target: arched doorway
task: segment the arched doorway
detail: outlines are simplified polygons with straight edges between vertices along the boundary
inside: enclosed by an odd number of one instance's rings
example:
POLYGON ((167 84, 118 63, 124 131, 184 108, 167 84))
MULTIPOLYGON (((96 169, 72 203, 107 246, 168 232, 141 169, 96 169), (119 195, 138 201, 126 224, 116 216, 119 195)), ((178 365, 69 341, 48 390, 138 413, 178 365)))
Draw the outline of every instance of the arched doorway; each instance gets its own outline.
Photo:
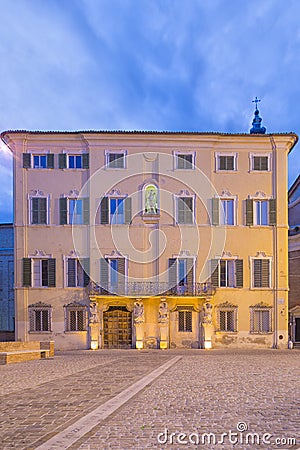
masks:
POLYGON ((108 310, 103 313, 104 337, 104 348, 132 348, 132 313, 127 310, 126 306, 110 306, 108 310))

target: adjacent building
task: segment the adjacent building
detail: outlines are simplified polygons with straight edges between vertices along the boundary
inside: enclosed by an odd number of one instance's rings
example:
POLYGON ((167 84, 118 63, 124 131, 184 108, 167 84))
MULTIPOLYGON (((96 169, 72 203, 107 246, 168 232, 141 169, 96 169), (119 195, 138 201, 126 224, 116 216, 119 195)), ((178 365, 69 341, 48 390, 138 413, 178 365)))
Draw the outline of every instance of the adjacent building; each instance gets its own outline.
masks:
POLYGON ((13 224, 7 223, 2 223, 0 226, 0 340, 14 340, 14 319, 15 315, 14 308, 14 237, 13 224))
POLYGON ((287 156, 297 142, 295 133, 265 135, 256 109, 252 134, 238 134, 183 132, 113 132, 100 131, 56 132, 5 131, 0 136, 14 154, 14 195, 16 338, 23 340, 54 340, 57 349, 106 348, 151 348, 288 347, 288 222, 287 199, 287 156))
POLYGON ((290 227, 289 232, 289 284, 290 288, 289 295, 290 325, 290 337, 295 346, 300 346, 300 174, 289 190, 288 197, 288 205, 289 223, 290 227))

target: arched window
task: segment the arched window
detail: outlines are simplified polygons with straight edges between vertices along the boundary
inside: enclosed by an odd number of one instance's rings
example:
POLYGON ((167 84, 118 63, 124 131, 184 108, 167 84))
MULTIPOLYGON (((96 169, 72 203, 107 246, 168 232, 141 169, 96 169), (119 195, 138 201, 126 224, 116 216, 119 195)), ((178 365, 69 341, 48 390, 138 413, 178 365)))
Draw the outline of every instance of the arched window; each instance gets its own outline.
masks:
POLYGON ((152 184, 147 184, 144 188, 144 213, 147 214, 158 214, 158 189, 156 185, 152 184))

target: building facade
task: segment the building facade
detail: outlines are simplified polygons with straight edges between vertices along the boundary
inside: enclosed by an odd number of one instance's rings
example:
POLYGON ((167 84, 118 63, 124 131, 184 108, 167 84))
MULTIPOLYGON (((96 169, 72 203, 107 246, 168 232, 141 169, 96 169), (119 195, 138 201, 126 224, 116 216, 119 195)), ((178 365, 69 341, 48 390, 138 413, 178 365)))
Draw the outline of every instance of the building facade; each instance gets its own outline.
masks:
POLYGON ((182 132, 46 132, 9 131, 1 133, 1 138, 14 154, 14 177, 16 338, 23 340, 54 340, 57 349, 114 348, 159 348, 286 347, 288 340, 288 223, 287 200, 287 156, 297 141, 296 134, 234 134, 182 132))
POLYGON ((14 237, 13 224, 2 223, 0 226, 0 332, 1 340, 14 339, 14 319, 15 315, 14 306, 14 237))
POLYGON ((289 294, 290 328, 290 337, 295 346, 300 346, 300 174, 289 190, 288 197, 288 205, 289 225, 290 225, 288 242, 289 250, 289 285, 290 289, 289 294))

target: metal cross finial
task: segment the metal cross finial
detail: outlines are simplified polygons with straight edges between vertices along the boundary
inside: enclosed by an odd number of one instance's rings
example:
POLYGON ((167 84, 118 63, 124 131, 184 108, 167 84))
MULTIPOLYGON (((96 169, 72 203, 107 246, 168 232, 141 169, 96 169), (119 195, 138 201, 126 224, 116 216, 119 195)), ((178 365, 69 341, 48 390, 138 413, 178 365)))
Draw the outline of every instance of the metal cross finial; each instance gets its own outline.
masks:
POLYGON ((254 102, 256 105, 256 111, 258 108, 257 107, 257 103, 261 101, 261 100, 257 98, 257 97, 256 95, 255 100, 251 101, 254 102))

